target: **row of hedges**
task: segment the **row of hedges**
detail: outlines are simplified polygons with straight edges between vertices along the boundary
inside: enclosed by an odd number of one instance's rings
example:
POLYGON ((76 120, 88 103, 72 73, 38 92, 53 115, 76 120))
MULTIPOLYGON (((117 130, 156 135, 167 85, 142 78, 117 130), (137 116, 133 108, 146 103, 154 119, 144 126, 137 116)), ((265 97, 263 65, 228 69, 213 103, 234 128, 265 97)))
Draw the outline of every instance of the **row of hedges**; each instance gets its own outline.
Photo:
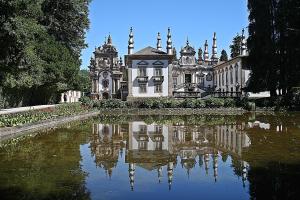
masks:
POLYGON ((182 100, 166 98, 151 98, 139 99, 125 102, 118 99, 100 100, 101 101, 95 100, 96 101, 91 100, 85 97, 80 100, 84 105, 101 109, 102 108, 147 108, 151 109, 170 108, 210 108, 233 107, 243 107, 244 102, 237 101, 233 99, 228 98, 224 99, 220 98, 196 99, 188 99, 182 100))

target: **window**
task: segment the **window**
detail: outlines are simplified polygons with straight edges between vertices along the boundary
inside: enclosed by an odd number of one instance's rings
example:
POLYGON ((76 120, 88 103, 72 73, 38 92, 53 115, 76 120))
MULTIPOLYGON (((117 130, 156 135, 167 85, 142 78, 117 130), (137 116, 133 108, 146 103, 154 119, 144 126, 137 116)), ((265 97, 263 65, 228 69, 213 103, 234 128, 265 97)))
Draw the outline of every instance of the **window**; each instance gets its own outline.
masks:
POLYGON ((138 149, 141 150, 147 150, 148 148, 148 141, 138 141, 138 149))
POLYGON ((238 82, 238 65, 236 65, 235 68, 235 80, 237 84, 238 82))
POLYGON ((230 71, 230 83, 233 84, 233 68, 231 66, 230 71))
POLYGON ((162 76, 162 68, 155 68, 154 71, 154 76, 162 76))
POLYGON ((162 126, 155 126, 155 133, 157 134, 161 134, 162 132, 162 126))
POLYGON ((226 85, 228 85, 228 71, 226 69, 226 85))
POLYGON ((146 84, 140 84, 139 87, 139 93, 147 93, 147 89, 146 84))
POLYGON ((204 86, 204 78, 200 76, 198 76, 198 82, 200 87, 203 88, 204 86))
POLYGON ((224 73, 222 71, 222 85, 224 86, 225 85, 224 82, 224 73))
POLYGON ((103 86, 104 88, 108 88, 109 84, 109 81, 106 79, 102 81, 103 86))
POLYGON ((208 73, 206 76, 206 80, 208 81, 212 81, 212 77, 211 73, 208 73))
POLYGON ((219 83, 219 87, 221 87, 221 73, 219 71, 219 77, 218 81, 219 83))
POLYGON ((161 93, 162 91, 162 85, 160 84, 156 85, 155 86, 155 91, 153 92, 157 93, 161 93))
POLYGON ((173 85, 176 86, 177 84, 177 77, 174 77, 173 80, 173 85))
POLYGON ((139 67, 138 72, 138 76, 143 76, 141 77, 146 76, 147 76, 147 69, 144 67, 139 67))
POLYGON ((147 134, 147 125, 139 125, 139 130, 141 134, 147 134))

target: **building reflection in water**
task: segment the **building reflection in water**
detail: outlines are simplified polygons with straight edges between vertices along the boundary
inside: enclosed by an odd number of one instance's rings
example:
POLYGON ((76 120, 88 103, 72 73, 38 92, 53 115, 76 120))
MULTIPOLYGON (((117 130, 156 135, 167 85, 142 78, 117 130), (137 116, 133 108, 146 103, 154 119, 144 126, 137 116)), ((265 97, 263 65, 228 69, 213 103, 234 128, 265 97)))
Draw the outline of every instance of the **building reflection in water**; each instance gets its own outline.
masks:
POLYGON ((125 161, 128 165, 129 182, 132 191, 134 190, 136 167, 140 167, 150 171, 157 170, 158 182, 161 182, 164 167, 167 171, 168 188, 171 189, 174 173, 174 168, 179 164, 186 169, 188 177, 191 169, 198 163, 201 168, 204 164, 205 171, 207 175, 211 173, 215 182, 218 178, 218 158, 224 153, 235 159, 236 166, 235 173, 241 177, 244 185, 247 178, 248 163, 242 160, 242 150, 250 146, 251 142, 245 131, 246 125, 242 123, 240 124, 226 124, 211 126, 187 126, 183 123, 178 123, 171 125, 146 124, 144 121, 136 121, 121 125, 93 124, 93 137, 91 143, 91 149, 92 153, 95 157, 95 163, 106 171, 110 178, 112 174, 112 170, 116 167, 120 154, 121 157, 126 146, 125 161))

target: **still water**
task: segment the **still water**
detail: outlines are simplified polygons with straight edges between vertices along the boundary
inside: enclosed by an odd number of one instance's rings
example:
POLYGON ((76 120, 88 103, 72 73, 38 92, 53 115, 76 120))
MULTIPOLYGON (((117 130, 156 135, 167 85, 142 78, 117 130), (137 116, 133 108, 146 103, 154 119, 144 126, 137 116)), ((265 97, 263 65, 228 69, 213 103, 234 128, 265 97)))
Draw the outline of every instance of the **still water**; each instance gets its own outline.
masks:
POLYGON ((1 142, 0 153, 0 199, 7 199, 152 199, 300 199, 300 115, 293 113, 274 115, 268 115, 253 113, 239 116, 137 116, 99 117, 84 121, 71 123, 54 130, 46 130, 13 140, 1 142))

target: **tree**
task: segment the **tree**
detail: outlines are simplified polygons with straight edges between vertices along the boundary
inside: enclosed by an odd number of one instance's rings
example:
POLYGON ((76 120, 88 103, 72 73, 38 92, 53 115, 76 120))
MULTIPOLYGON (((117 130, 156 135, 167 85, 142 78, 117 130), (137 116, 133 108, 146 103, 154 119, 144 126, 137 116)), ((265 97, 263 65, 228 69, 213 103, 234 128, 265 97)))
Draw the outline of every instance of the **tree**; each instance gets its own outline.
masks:
POLYGON ((251 77, 248 89, 255 92, 269 90, 272 96, 276 96, 276 90, 282 90, 283 95, 289 94, 292 88, 299 85, 300 70, 299 63, 299 55, 300 43, 294 41, 300 41, 300 19, 300 2, 296 0, 268 0, 264 1, 254 0, 248 0, 248 8, 250 12, 249 19, 250 22, 249 27, 248 50, 249 52, 248 63, 252 71, 251 77))
POLYGON ((68 0, 59 1, 51 0, 37 0, 33 1, 25 0, 0 0, 0 50, 0 88, 5 101, 9 102, 10 106, 29 105, 52 103, 56 101, 59 93, 71 89, 76 89, 81 63, 80 56, 80 52, 86 45, 84 42, 84 36, 89 24, 88 19, 88 8, 89 0, 78 0, 74 1, 68 0))
POLYGON ((242 36, 238 34, 233 38, 232 44, 230 45, 231 53, 231 58, 233 58, 239 55, 240 55, 241 45, 242 40, 242 36))
POLYGON ((76 88, 80 89, 79 90, 84 92, 87 93, 91 91, 91 83, 89 73, 89 71, 84 69, 85 70, 80 70, 78 78, 79 79, 75 82, 77 83, 76 88))
POLYGON ((223 49, 221 52, 220 61, 228 61, 228 57, 227 52, 223 49))

